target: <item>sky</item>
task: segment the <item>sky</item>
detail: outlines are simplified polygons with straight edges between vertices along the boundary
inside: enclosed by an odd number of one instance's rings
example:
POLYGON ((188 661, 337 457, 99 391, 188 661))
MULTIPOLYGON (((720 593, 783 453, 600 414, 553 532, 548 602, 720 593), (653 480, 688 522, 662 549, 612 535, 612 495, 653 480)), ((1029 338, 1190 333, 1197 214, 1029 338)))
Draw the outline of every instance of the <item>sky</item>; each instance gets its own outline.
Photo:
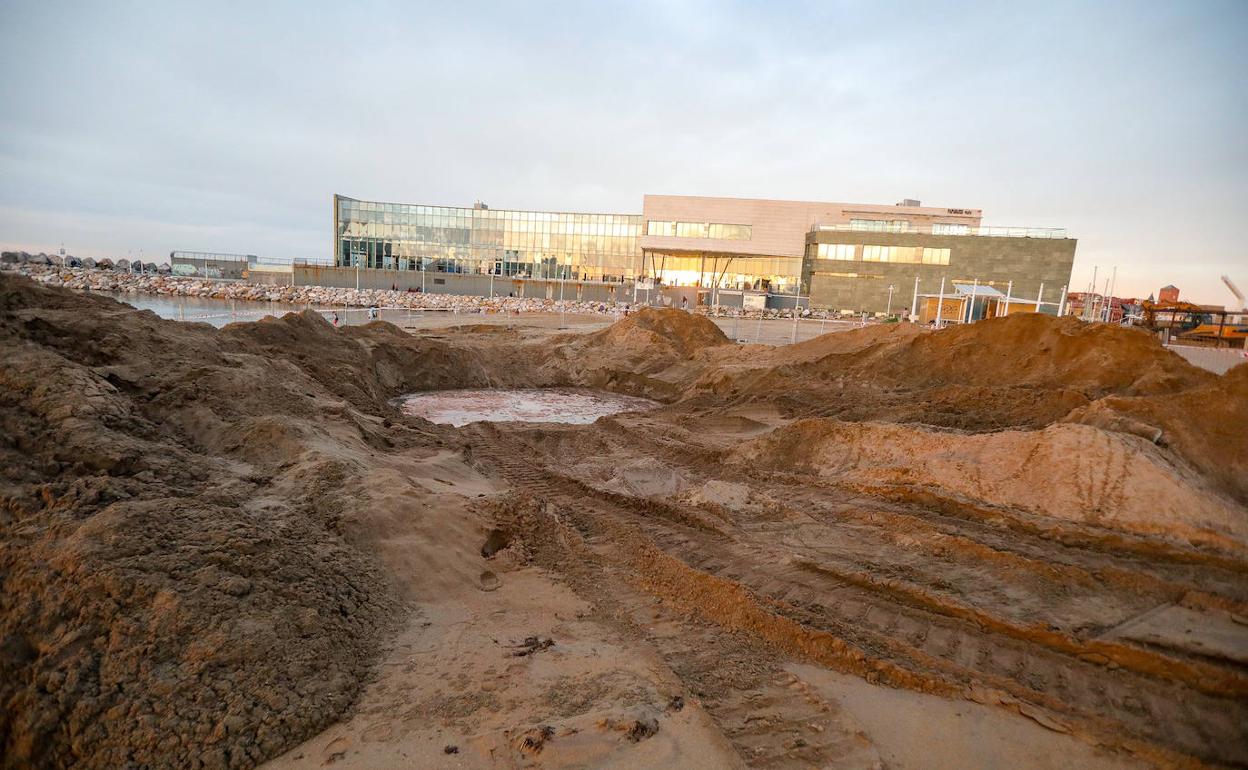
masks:
POLYGON ((252 253, 272 257, 331 257, 331 196, 438 205, 639 213, 645 192, 889 204, 910 197, 932 206, 983 208, 985 225, 1063 227, 1079 240, 1071 290, 1117 269, 1116 295, 1144 297, 1170 282, 1194 302, 1234 304, 1218 276, 1226 273, 1248 292, 1248 230, 1243 213, 1248 181, 1248 2, 915 3, 861 2, 418 3, 414 2, 79 2, 0 0, 0 247, 163 260, 174 249, 252 253))

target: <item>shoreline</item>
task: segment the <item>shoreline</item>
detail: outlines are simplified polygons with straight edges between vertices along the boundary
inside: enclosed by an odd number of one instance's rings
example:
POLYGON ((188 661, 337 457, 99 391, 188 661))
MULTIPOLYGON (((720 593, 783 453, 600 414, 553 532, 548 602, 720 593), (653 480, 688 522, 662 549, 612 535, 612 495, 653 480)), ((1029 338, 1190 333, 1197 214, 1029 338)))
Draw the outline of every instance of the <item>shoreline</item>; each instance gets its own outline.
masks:
MULTIPOLYGON (((0 270, 26 276, 42 285, 69 289, 73 291, 262 302, 325 308, 370 307, 421 310, 447 310, 472 313, 504 313, 561 312, 615 316, 622 310, 646 307, 644 303, 614 303, 504 296, 486 297, 469 295, 313 286, 280 286, 223 281, 165 274, 141 274, 97 268, 67 267, 19 263, 0 265, 0 270)), ((793 318, 790 310, 744 310, 720 307, 718 316, 748 319, 793 318)), ((803 318, 835 318, 836 314, 814 311, 803 314, 803 318)), ((703 309, 689 309, 699 314, 712 316, 703 309)))

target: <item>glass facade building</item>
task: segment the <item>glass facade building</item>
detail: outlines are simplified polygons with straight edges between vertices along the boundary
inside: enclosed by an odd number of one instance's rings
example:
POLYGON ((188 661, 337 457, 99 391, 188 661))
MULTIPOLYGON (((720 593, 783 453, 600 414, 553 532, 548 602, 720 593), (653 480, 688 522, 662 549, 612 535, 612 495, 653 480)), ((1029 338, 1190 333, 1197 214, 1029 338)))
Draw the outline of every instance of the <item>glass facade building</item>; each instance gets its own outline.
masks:
POLYGON ((335 266, 506 276, 524 278, 614 282, 630 281, 640 276, 643 219, 641 215, 621 214, 545 212, 491 209, 481 205, 468 208, 373 202, 334 195, 335 266))

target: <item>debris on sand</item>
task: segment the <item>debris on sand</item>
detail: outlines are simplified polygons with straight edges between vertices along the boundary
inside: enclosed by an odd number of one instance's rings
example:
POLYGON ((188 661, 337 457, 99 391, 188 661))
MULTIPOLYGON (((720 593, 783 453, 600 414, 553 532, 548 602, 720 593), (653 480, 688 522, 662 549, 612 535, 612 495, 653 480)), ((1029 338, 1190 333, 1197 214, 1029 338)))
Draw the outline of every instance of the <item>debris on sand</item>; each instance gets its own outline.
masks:
POLYGON ((540 651, 548 649, 556 644, 554 639, 548 637, 530 636, 524 639, 519 645, 512 645, 513 652, 509 653, 513 657, 524 657, 532 655, 540 651))
POLYGON ((555 728, 549 725, 543 725, 526 730, 516 740, 516 746, 521 753, 528 755, 540 754, 549 740, 555 735, 555 728))
POLYGON ((610 718, 602 720, 599 725, 603 729, 621 733, 626 740, 636 743, 653 736, 659 731, 659 724, 656 718, 646 715, 620 719, 610 718))

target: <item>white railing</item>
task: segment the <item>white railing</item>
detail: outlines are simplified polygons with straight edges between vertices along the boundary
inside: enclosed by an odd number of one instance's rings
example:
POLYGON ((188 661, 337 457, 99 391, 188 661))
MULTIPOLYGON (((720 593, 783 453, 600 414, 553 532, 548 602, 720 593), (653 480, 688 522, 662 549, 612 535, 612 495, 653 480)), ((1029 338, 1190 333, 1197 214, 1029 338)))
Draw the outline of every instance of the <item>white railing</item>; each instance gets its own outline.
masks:
POLYGON ((1006 227, 992 226, 970 227, 964 230, 948 232, 934 232, 931 226, 918 227, 910 223, 899 225, 884 222, 884 226, 870 226, 858 224, 837 223, 816 225, 817 231, 921 234, 1002 237, 1068 239, 1067 231, 1063 228, 1006 227))

